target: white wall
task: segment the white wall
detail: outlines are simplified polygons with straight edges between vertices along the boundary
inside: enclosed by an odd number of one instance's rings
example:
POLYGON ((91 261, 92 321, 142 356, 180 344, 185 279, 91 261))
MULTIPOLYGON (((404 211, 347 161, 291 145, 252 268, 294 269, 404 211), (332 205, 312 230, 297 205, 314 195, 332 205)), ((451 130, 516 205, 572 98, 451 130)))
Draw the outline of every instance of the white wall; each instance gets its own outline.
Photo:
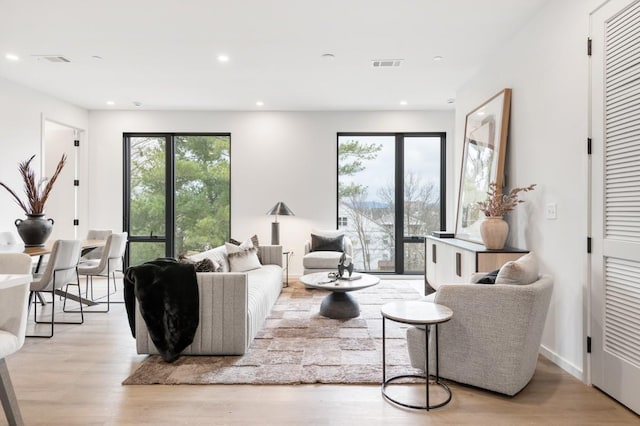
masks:
MULTIPOLYGON (((294 276, 302 273, 303 246, 312 228, 335 228, 337 207, 336 197, 337 183, 336 169, 337 132, 445 131, 451 144, 454 116, 453 111, 421 112, 231 112, 91 111, 90 116, 91 137, 90 142, 91 174, 90 183, 91 227, 122 229, 122 132, 231 132, 231 233, 234 238, 245 239, 256 232, 261 242, 269 243, 272 217, 265 214, 277 201, 284 201, 296 214, 292 217, 280 217, 280 241, 285 250, 294 250, 290 265, 290 274, 294 276)), ((452 195, 448 201, 452 205, 452 195)))
MULTIPOLYGON (((18 162, 23 161, 36 154, 37 156, 32 163, 38 179, 41 175, 43 156, 42 148, 43 130, 43 118, 48 118, 54 121, 82 129, 88 129, 88 112, 83 109, 4 79, 0 78, 0 145, 2 152, 0 159, 0 181, 5 183, 22 196, 23 184, 17 169, 18 162)), ((0 189, 0 229, 15 231, 14 221, 18 218, 24 218, 24 214, 4 189, 0 189)), ((80 176, 86 176, 86 160, 80 176)), ((58 188, 54 187, 50 199, 54 198, 58 188)))
MULTIPOLYGON (((506 171, 508 187, 538 184, 536 191, 524 195, 527 202, 510 215, 511 230, 508 244, 536 252, 540 257, 542 270, 554 276, 555 286, 543 339, 543 353, 575 376, 586 379, 584 368, 586 358, 584 346, 587 302, 587 255, 586 251, 588 200, 588 158, 586 152, 586 141, 588 129, 588 58, 586 54, 589 14, 599 2, 579 0, 550 1, 513 39, 511 43, 495 55, 490 65, 480 72, 457 93, 456 134, 463 134, 465 114, 505 87, 513 88, 506 171), (546 203, 557 203, 557 220, 544 219, 546 203)), ((456 142, 454 158, 461 158, 462 140, 456 142)))

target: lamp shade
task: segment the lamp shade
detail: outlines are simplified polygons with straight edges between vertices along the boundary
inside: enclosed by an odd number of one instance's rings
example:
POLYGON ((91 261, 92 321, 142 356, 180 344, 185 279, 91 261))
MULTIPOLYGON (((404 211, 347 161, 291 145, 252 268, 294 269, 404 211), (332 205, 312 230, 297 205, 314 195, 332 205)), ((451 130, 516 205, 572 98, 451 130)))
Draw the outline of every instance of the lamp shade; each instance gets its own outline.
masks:
POLYGON ((277 202, 275 206, 267 212, 267 215, 289 215, 293 216, 294 214, 286 205, 284 202, 277 202))

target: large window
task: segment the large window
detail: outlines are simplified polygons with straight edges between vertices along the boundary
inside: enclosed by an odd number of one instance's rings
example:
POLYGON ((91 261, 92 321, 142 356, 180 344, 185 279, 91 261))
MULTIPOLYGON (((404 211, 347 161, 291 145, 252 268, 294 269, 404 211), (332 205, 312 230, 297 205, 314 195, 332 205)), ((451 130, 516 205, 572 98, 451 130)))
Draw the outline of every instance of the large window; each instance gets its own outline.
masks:
POLYGON ((230 230, 230 134, 124 134, 125 173, 124 186, 124 228, 129 234, 128 265, 135 265, 160 257, 199 252, 221 244, 228 239, 230 230))
POLYGON ((367 272, 424 273, 424 237, 434 230, 443 230, 445 226, 445 190, 444 181, 445 149, 445 135, 441 133, 415 133, 371 134, 339 133, 338 138, 338 205, 337 224, 350 238, 354 245, 354 262, 356 269, 367 272))

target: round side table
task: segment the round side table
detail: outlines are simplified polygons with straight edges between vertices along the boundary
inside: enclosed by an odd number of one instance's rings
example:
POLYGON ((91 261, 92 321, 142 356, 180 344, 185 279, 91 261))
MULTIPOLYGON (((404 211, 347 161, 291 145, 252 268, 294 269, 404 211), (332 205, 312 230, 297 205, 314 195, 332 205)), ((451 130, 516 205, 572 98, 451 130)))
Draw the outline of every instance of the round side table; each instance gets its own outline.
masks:
POLYGON ((447 385, 440 381, 439 373, 438 344, 438 324, 450 321, 454 311, 445 306, 429 302, 417 301, 399 301, 386 304, 381 307, 382 321, 382 369, 383 375, 381 389, 383 397, 393 403, 407 408, 428 410, 441 407, 449 403, 452 397, 451 391, 447 385), (386 319, 401 323, 425 327, 425 360, 424 375, 410 374, 386 377, 386 319), (403 378, 420 378, 425 380, 425 405, 414 405, 401 402, 389 396, 386 391, 388 383, 403 378), (429 397, 429 382, 430 378, 429 371, 429 329, 432 325, 435 330, 435 371, 434 384, 443 388, 447 395, 446 401, 431 405, 429 397))

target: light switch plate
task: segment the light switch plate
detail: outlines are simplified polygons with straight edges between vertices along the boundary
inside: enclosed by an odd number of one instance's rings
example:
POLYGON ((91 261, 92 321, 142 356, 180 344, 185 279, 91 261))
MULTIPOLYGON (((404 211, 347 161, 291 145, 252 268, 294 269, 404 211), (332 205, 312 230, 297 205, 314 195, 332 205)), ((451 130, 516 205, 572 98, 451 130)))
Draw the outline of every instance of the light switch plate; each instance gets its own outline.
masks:
POLYGON ((557 219, 557 207, 556 203, 548 203, 546 206, 546 219, 551 219, 549 220, 557 219))

